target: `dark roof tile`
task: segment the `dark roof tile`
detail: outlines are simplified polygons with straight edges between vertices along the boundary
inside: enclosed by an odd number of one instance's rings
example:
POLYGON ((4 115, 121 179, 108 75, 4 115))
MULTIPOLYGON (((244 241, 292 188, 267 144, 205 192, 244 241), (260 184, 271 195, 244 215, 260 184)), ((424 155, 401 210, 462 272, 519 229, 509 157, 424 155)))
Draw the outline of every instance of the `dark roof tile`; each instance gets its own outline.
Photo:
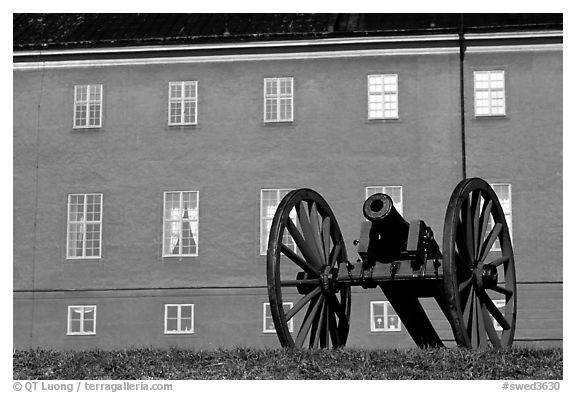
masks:
POLYGON ((461 19, 467 31, 502 30, 562 29, 562 14, 331 14, 13 14, 13 45, 15 50, 51 48, 96 47, 159 44, 200 43, 225 40, 232 41, 294 39, 367 35, 419 34, 432 34, 459 30, 461 19))

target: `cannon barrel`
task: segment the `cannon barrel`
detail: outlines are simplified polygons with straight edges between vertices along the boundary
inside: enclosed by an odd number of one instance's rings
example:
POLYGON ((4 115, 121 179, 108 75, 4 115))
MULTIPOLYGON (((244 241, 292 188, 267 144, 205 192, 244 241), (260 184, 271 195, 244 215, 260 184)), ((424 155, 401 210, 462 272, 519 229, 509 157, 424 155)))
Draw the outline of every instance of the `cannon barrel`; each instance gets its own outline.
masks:
POLYGON ((370 231, 370 245, 368 250, 369 258, 383 262, 387 262, 395 260, 401 252, 405 251, 409 232, 409 224, 400 214, 395 208, 391 197, 382 193, 377 193, 367 198, 363 206, 363 214, 372 224, 370 231))

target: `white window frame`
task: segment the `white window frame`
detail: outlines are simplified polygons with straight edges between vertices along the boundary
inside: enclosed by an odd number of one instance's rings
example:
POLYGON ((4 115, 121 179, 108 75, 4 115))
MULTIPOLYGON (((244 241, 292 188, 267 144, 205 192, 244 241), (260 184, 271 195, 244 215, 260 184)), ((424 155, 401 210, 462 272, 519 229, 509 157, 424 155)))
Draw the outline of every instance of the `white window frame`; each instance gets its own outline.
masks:
MULTIPOLYGON (((498 308, 501 313, 506 305, 506 300, 502 299, 497 299, 499 300, 493 300, 494 305, 498 308)), ((503 331, 503 329, 500 325, 494 318, 491 314, 490 316, 495 330, 498 331, 503 331)))
POLYGON ((370 332, 398 332, 402 330, 401 321, 397 313, 393 309, 389 301, 370 301, 370 332), (384 315, 382 316, 384 320, 384 328, 377 328, 374 322, 374 306, 383 306, 384 315), (390 328, 388 325, 388 315, 395 315, 398 319, 398 326, 394 328, 390 328))
POLYGON ((168 95, 169 99, 168 106, 168 126, 175 126, 198 125, 198 81, 174 81, 169 83, 169 90, 168 95), (194 121, 185 121, 185 103, 194 103, 194 121), (180 105, 180 111, 179 115, 180 121, 172 121, 172 104, 176 103, 180 105), (187 86, 193 86, 194 96, 192 97, 186 97, 185 92, 187 86), (181 93, 179 97, 172 97, 172 89, 176 86, 180 87, 181 93))
MULTIPOLYGON (((293 189, 261 189, 260 192, 260 255, 266 255, 267 251, 269 234, 268 226, 265 224, 269 221, 271 223, 273 219, 273 215, 271 216, 263 216, 264 208, 264 199, 263 197, 265 192, 276 192, 276 206, 272 209, 276 210, 279 204, 285 195, 293 189)), ((293 220, 296 219, 295 215, 295 211, 293 210, 290 215, 293 220)), ((293 247, 293 251, 296 251, 296 246, 294 242, 293 247)))
POLYGON ((67 322, 67 335, 83 335, 81 336, 90 335, 96 335, 97 309, 97 305, 68 305, 67 322), (93 331, 84 331, 85 313, 90 309, 92 309, 94 313, 93 326, 93 331), (72 310, 76 309, 80 311, 80 331, 76 332, 72 331, 72 310))
POLYGON ((379 193, 383 193, 389 195, 393 200, 394 205, 395 209, 403 216, 403 186, 397 185, 390 185, 386 186, 367 186, 365 189, 365 199, 374 194, 379 193), (400 200, 394 200, 396 194, 391 191, 399 190, 399 196, 400 200))
POLYGON ((276 77, 272 78, 264 78, 263 94, 264 98, 263 112, 264 122, 267 123, 293 122, 294 116, 294 77, 276 77), (283 100, 288 100, 290 103, 290 110, 287 117, 282 117, 281 104, 283 100), (267 101, 271 100, 276 108, 276 113, 275 117, 269 117, 267 110, 267 101), (280 87, 282 82, 285 82, 288 81, 290 86, 290 93, 281 93, 280 87), (276 86, 276 93, 267 94, 267 87, 269 83, 274 83, 276 86))
POLYGON ((74 98, 73 121, 73 129, 83 129, 102 128, 103 100, 103 84, 95 84, 93 85, 74 85, 74 98), (99 109, 99 115, 97 124, 90 124, 91 117, 90 116, 90 105, 98 105, 99 109), (86 119, 85 117, 86 124, 77 124, 79 120, 77 117, 77 108, 82 105, 86 105, 86 119), (98 99, 93 100, 90 98, 91 90, 96 89, 94 88, 99 87, 100 91, 100 95, 98 99), (86 88, 86 100, 78 100, 78 90, 81 88, 86 88))
POLYGON ((476 117, 491 117, 506 116, 506 105, 505 70, 493 70, 491 71, 474 71, 474 111, 476 117), (480 108, 487 108, 486 114, 481 112, 480 108), (496 79, 501 75, 501 88, 499 85, 500 79, 496 79), (497 101, 501 101, 503 105, 497 105, 497 101), (481 103, 485 103, 487 105, 478 105, 481 103), (480 79, 486 77, 485 81, 480 79), (485 86, 480 86, 481 84, 485 84, 485 86))
POLYGON ((184 304, 165 304, 164 311, 164 334, 171 335, 182 335, 193 334, 195 333, 194 314, 194 304, 190 303, 184 304), (181 326, 182 320, 182 307, 191 307, 191 330, 183 330, 181 326), (177 307, 177 330, 168 330, 168 307, 177 307))
MULTIPOLYGON (((511 183, 490 183, 490 185, 494 190, 502 207, 508 227, 510 238, 511 244, 513 241, 513 236, 512 213, 512 187, 511 183), (507 188, 507 195, 510 202, 507 204, 502 202, 501 195, 497 191, 498 187, 503 187, 507 188)), ((501 251, 499 240, 496 240, 491 249, 491 251, 501 251)), ((493 221, 490 217, 490 225, 488 229, 489 230, 493 227, 493 221)))
POLYGON ((186 257, 197 257, 199 250, 199 191, 165 191, 163 195, 162 245, 162 253, 163 257, 175 257, 179 258, 186 257), (166 198, 168 194, 179 194, 179 209, 182 209, 183 201, 183 197, 185 193, 195 194, 196 198, 196 208, 197 212, 196 217, 185 219, 181 216, 177 218, 171 219, 166 219, 166 198), (179 237, 178 241, 179 247, 179 254, 174 254, 170 253, 170 249, 166 250, 166 226, 167 222, 178 223, 179 229, 179 237), (190 228, 196 228, 196 233, 192 232, 196 247, 195 248, 195 252, 187 254, 182 253, 182 232, 183 224, 185 221, 195 225, 190 228))
POLYGON ((88 193, 86 194, 68 194, 67 205, 67 223, 66 246, 66 259, 100 259, 102 254, 102 237, 103 227, 102 223, 103 213, 103 193, 88 193), (99 244, 98 251, 98 255, 86 256, 86 233, 87 225, 99 225, 99 236, 98 240, 99 244), (76 224, 82 225, 82 255, 79 256, 75 255, 70 255, 71 248, 70 235, 70 226, 76 224), (87 211, 88 207, 87 200, 88 195, 94 197, 99 196, 100 200, 100 219, 88 221, 87 218, 87 211), (84 196, 82 220, 78 221, 71 221, 71 198, 74 196, 84 196))
POLYGON ((375 74, 367 76, 367 97, 368 103, 367 112, 368 120, 386 120, 388 119, 395 120, 399 119, 399 91, 398 74, 375 74), (381 89, 376 88, 381 85, 381 89), (392 107, 395 103, 395 109, 392 107))
MULTIPOLYGON (((265 323, 269 320, 272 320, 272 315, 267 313, 266 310, 270 311, 270 303, 263 303, 263 333, 276 333, 276 329, 275 328, 271 329, 267 329, 267 323, 265 323)), ((294 332, 294 323, 293 325, 294 318, 291 318, 288 322, 288 327, 290 332, 294 332)), ((286 307, 290 310, 293 306, 293 302, 283 302, 283 306, 286 311, 286 307)))

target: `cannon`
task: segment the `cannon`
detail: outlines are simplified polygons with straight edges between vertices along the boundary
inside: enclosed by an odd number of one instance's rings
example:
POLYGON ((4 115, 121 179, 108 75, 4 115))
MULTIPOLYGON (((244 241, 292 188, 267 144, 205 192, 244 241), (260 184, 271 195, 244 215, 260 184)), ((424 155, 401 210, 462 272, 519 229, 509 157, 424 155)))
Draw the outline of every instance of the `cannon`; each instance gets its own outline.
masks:
POLYGON ((514 256, 507 222, 496 194, 487 182, 477 177, 461 180, 453 191, 445 214, 442 250, 436 241, 432 229, 422 220, 406 221, 396 210, 390 197, 385 194, 376 194, 367 198, 362 208, 366 221, 361 223, 360 237, 352 243, 357 247, 358 258, 353 263, 349 260, 341 230, 330 207, 321 195, 310 189, 293 190, 282 199, 275 213, 269 234, 267 254, 267 287, 272 318, 280 344, 284 347, 328 348, 345 346, 350 329, 351 287, 358 286, 364 288, 380 288, 414 341, 421 348, 445 346, 420 303, 420 298, 434 298, 451 327, 455 343, 459 346, 474 349, 510 347, 513 343, 517 307, 514 256))

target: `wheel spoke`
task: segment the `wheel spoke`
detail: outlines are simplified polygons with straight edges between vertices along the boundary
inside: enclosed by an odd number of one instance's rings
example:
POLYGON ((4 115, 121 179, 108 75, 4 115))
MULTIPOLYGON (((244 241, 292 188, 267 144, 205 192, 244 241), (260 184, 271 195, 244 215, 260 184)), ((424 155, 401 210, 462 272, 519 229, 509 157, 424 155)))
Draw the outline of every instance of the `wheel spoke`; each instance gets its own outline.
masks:
POLYGON ((308 273, 314 276, 319 276, 320 274, 319 270, 314 266, 310 265, 307 261, 302 258, 291 249, 287 246, 282 243, 280 248, 282 253, 291 260, 303 270, 308 273))
POLYGON ((317 249, 319 256, 322 260, 323 264, 327 264, 327 255, 324 254, 323 243, 321 234, 321 230, 319 218, 316 203, 312 202, 310 209, 310 215, 309 215, 312 232, 313 239, 317 249))
POLYGON ((474 253, 474 257, 477 258, 480 243, 479 242, 479 234, 480 212, 482 200, 480 190, 476 191, 478 192, 471 194, 473 195, 472 200, 472 206, 474 206, 473 215, 473 236, 474 248, 475 252, 474 253))
POLYGON ((304 201, 301 201, 298 205, 297 214, 298 212, 298 219, 301 226, 304 239, 308 250, 314 260, 318 263, 319 267, 323 265, 323 260, 319 253, 319 245, 316 241, 315 232, 312 227, 304 201))
POLYGON ((294 287, 300 285, 318 285, 322 282, 320 278, 312 278, 314 279, 288 280, 284 280, 280 282, 281 287, 294 287))
POLYGON ((493 202, 494 201, 490 200, 488 202, 484 204, 480 217, 481 225, 478 235, 478 239, 479 249, 481 248, 480 244, 483 244, 484 238, 488 225, 492 208, 493 202))
POLYGON ((466 300, 466 304, 463 311, 463 318, 466 325, 470 323, 470 315, 472 304, 472 297, 474 290, 472 286, 468 292, 468 295, 466 300))
POLYGON ((462 222, 458 221, 456 232, 456 243, 459 255, 462 261, 466 267, 473 267, 473 260, 470 255, 469 251, 466 245, 464 230, 464 226, 462 222))
POLYGON ((321 333, 323 329, 325 309, 326 309, 326 303, 323 297, 318 301, 322 303, 319 318, 316 320, 314 320, 311 337, 310 348, 317 348, 320 341, 321 333), (313 335, 313 340, 312 338, 313 335))
POLYGON ((321 261, 311 247, 310 247, 293 222, 289 216, 287 222, 287 228, 290 234, 294 240, 297 246, 302 253, 305 259, 310 263, 316 266, 316 268, 320 268, 322 265, 321 261))
POLYGON ((338 300, 336 296, 332 293, 331 293, 326 294, 326 295, 328 303, 329 303, 341 322, 344 321, 347 325, 348 323, 347 318, 343 309, 343 307, 338 300))
POLYGON ((496 223, 490 232, 486 240, 483 244, 481 254, 478 260, 479 265, 484 261, 493 245, 498 237, 503 227, 501 223, 496 223))
POLYGON ((468 325, 468 330, 471 341, 472 348, 478 348, 478 331, 477 310, 476 312, 477 305, 477 301, 474 292, 471 295, 472 298, 473 296, 471 310, 472 317, 472 321, 470 325, 468 325))
POLYGON ((497 267, 503 264, 503 263, 507 263, 510 259, 510 257, 508 256, 502 256, 486 264, 493 267, 497 267))
POLYGON ((506 295, 507 297, 511 297, 514 293, 513 291, 505 287, 499 286, 497 285, 493 287, 489 289, 491 289, 499 293, 506 295))
POLYGON ((330 258, 330 264, 331 268, 334 268, 342 250, 342 246, 340 244, 336 244, 332 251, 332 254, 330 258))
POLYGON ((329 260, 328 259, 330 255, 330 249, 331 221, 329 216, 326 216, 322 222, 322 234, 324 250, 325 260, 329 260))
POLYGON ((472 276, 470 277, 464 281, 460 283, 458 289, 459 293, 461 293, 471 284, 472 280, 472 276))
POLYGON ((328 314, 329 322, 329 333, 331 338, 332 344, 335 347, 340 347, 341 345, 341 340, 340 338, 338 326, 333 312, 329 312, 328 314))
POLYGON ((503 347, 500 340, 494 327, 492 320, 489 315, 484 304, 480 301, 480 307, 483 318, 484 324, 485 329, 491 343, 494 348, 499 349, 503 347))
POLYGON ((286 321, 288 321, 299 311, 312 299, 319 295, 321 291, 321 287, 317 287, 309 293, 307 294, 298 301, 285 315, 286 321))
POLYGON ((325 304, 324 324, 323 325, 323 335, 321 340, 321 344, 324 348, 328 348, 330 345, 330 307, 327 301, 325 304))
POLYGON ((306 316, 302 324, 299 332, 295 341, 295 345, 298 347, 302 347, 305 339, 311 327, 313 322, 316 318, 319 311, 319 307, 322 303, 319 299, 314 305, 310 304, 308 311, 309 311, 306 316))
POLYGON ((479 345, 480 349, 484 349, 487 348, 486 332, 485 327, 483 315, 480 306, 480 302, 478 298, 476 298, 476 307, 477 320, 479 341, 479 345))
POLYGON ((463 214, 463 226, 465 237, 465 243, 470 260, 474 261, 475 252, 474 243, 474 233, 472 213, 471 196, 464 201, 465 207, 463 214))
POLYGON ((479 292, 480 299, 486 307, 488 311, 500 325, 504 330, 509 330, 511 327, 506 319, 492 301, 486 293, 479 292))

